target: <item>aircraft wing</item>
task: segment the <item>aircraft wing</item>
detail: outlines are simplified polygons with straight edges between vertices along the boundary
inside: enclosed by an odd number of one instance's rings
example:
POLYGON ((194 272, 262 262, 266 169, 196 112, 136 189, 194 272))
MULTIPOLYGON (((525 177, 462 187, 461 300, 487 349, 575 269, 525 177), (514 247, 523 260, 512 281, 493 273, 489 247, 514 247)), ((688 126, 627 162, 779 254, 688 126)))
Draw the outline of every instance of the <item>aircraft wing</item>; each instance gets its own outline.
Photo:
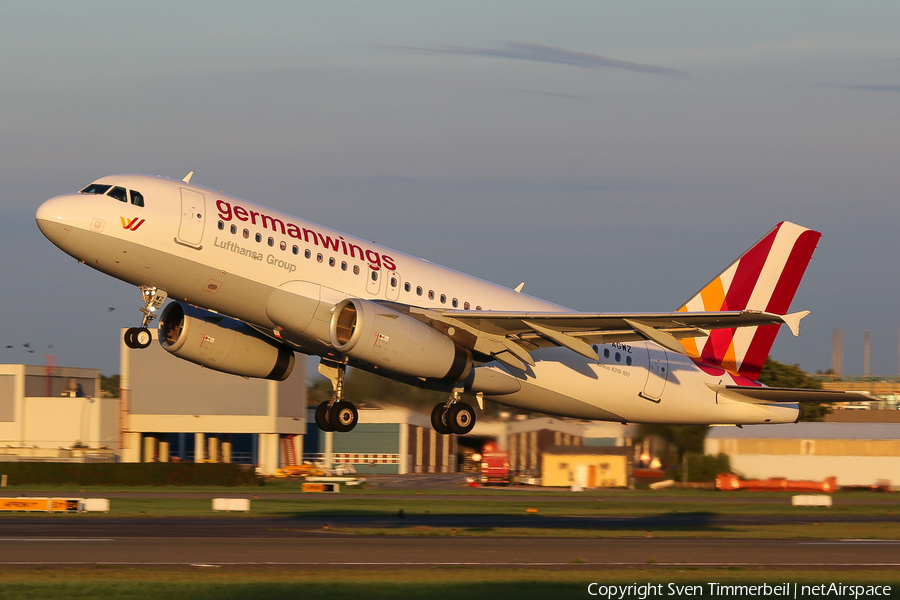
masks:
POLYGON ((708 335, 710 330, 771 325, 787 323, 796 336, 799 330, 799 322, 809 311, 783 315, 752 310, 736 311, 650 313, 616 313, 530 312, 445 310, 441 311, 411 308, 409 312, 433 323, 439 322, 445 327, 459 327, 473 336, 473 350, 491 356, 515 368, 524 369, 524 364, 535 364, 528 353, 540 347, 558 346, 565 347, 594 360, 600 360, 590 344, 651 340, 672 351, 684 354, 685 350, 678 340, 684 338, 708 335))
POLYGON ((709 386, 720 395, 732 400, 751 403, 826 403, 871 401, 872 397, 861 393, 829 390, 803 389, 726 385, 724 386, 709 386))

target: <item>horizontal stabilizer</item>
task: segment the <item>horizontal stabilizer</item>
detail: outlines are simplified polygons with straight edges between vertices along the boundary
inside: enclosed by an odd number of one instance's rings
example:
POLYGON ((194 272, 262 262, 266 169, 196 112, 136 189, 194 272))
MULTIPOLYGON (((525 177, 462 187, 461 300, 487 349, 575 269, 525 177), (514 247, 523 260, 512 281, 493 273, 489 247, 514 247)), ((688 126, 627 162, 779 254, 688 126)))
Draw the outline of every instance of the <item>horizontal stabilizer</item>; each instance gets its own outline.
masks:
POLYGON ((794 336, 799 336, 800 321, 811 313, 809 310, 797 312, 788 314, 783 316, 784 323, 787 324, 794 336))
POLYGON ((762 387, 729 385, 721 386, 709 385, 720 395, 730 400, 753 403, 841 403, 871 401, 871 397, 860 393, 826 390, 762 387))

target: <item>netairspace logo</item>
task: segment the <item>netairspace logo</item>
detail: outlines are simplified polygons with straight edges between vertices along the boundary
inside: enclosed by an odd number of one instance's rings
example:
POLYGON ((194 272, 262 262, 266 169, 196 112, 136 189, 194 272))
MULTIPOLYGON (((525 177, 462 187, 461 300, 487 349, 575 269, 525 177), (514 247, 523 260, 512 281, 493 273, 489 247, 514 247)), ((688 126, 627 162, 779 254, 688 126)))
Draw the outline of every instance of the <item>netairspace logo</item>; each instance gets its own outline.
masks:
POLYGON ((891 597, 892 587, 885 585, 848 585, 837 583, 811 585, 792 583, 744 585, 735 585, 710 582, 703 584, 650 584, 606 585, 594 582, 588 585, 588 592, 590 596, 621 600, 635 598, 642 600, 657 597, 708 597, 712 598, 733 597, 746 597, 750 598, 763 597, 796 599, 825 597, 844 598, 891 597))

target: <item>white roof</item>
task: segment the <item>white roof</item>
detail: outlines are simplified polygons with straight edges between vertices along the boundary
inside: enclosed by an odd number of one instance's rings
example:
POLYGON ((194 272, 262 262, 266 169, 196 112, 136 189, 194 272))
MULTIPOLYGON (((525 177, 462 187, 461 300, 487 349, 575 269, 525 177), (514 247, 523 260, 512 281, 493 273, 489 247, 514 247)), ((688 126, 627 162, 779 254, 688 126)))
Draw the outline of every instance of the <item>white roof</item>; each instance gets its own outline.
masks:
POLYGON ((862 423, 803 422, 794 424, 756 425, 747 425, 742 428, 732 427, 713 427, 707 437, 711 439, 856 439, 889 440, 900 439, 900 424, 892 423, 862 423))

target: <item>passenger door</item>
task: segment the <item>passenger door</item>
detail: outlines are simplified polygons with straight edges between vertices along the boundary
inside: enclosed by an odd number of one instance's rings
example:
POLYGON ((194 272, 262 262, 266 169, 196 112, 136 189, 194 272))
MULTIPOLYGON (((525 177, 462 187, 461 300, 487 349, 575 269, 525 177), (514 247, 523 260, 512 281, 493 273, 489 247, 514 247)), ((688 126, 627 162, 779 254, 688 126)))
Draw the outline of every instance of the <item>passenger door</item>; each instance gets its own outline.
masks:
POLYGON ((200 249, 203 232, 205 213, 205 195, 192 190, 181 188, 181 220, 176 241, 185 245, 200 249))

